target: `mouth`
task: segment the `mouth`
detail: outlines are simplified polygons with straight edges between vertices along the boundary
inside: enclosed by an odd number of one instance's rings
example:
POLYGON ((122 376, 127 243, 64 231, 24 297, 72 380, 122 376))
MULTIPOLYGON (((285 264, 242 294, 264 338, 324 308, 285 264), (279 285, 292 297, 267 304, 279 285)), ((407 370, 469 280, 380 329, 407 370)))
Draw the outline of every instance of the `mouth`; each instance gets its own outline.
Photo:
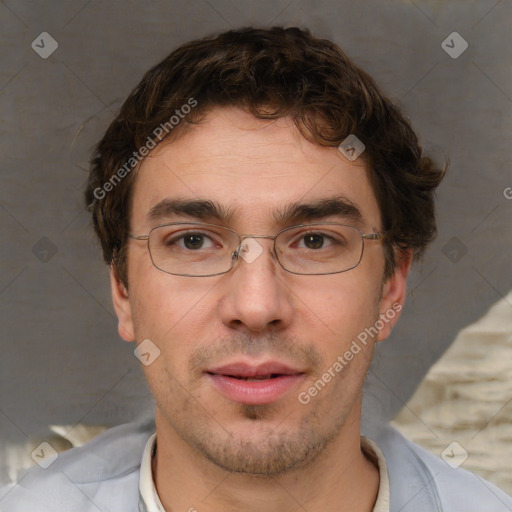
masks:
MULTIPOLYGON (((269 375, 262 375, 251 377, 242 376, 234 375, 226 375, 226 377, 228 377, 240 380, 251 381, 255 381, 264 380, 281 377, 283 375, 279 374, 271 374, 269 375)), ((215 374, 210 374, 213 375, 215 374)))
POLYGON ((216 390, 225 397, 232 401, 244 404, 259 405, 268 404, 278 400, 306 377, 305 372, 280 362, 270 361, 257 365, 240 361, 207 370, 205 373, 216 390))

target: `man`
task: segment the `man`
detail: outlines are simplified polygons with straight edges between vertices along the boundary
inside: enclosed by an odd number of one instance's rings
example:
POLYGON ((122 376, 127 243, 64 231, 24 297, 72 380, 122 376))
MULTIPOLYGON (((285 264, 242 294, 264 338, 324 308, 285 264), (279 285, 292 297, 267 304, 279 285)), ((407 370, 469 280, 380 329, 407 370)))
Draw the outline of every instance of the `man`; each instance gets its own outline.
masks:
POLYGON ((134 342, 156 405, 155 424, 122 426, 108 431, 83 447, 61 455, 47 470, 32 471, 0 501, 0 511, 265 511, 394 512, 512 510, 512 500, 494 486, 463 470, 456 470, 406 440, 387 426, 375 441, 360 437, 362 388, 376 342, 387 339, 403 308, 409 269, 435 235, 433 194, 443 175, 422 152, 412 128, 366 73, 357 68, 337 46, 296 28, 244 29, 184 45, 147 73, 132 92, 96 149, 86 195, 106 261, 110 264, 113 299, 122 339, 134 342))

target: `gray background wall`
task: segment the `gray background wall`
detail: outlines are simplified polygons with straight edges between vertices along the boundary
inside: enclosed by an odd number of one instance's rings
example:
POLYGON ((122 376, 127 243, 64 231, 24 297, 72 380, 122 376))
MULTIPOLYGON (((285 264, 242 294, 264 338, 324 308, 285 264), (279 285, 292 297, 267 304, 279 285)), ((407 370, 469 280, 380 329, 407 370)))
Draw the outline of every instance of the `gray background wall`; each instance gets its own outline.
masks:
MULTIPOLYGON (((3 442, 21 442, 32 435, 44 435, 49 424, 114 424, 126 422, 152 407, 132 346, 118 339, 106 272, 82 202, 89 152, 122 101, 144 71, 186 40, 244 25, 296 25, 309 27, 316 35, 333 39, 361 66, 368 71, 411 118, 427 150, 441 163, 446 154, 451 160, 450 171, 438 194, 439 236, 422 263, 412 273, 406 310, 391 339, 381 344, 369 380, 365 411, 371 422, 391 418, 408 399, 432 363, 442 354, 462 327, 474 321, 512 288, 512 202, 503 193, 511 186, 510 143, 512 114, 511 37, 512 3, 507 1, 427 0, 406 1, 284 0, 280 1, 190 0, 36 2, 7 0, 0 2, 0 343, 0 437, 3 442), (30 45, 46 31, 59 43, 56 51, 44 60, 30 45), (441 44, 455 30, 470 46, 457 58, 450 57, 441 44)), ((447 40, 452 52, 461 49, 460 42, 447 40)))

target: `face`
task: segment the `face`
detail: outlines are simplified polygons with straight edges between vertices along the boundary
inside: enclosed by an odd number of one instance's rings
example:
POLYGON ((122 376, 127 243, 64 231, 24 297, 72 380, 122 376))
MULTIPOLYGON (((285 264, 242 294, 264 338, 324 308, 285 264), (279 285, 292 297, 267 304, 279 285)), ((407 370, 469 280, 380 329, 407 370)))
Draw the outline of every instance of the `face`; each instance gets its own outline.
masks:
MULTIPOLYGON (((408 265, 402 265, 391 279, 383 283, 384 259, 382 242, 366 240, 361 264, 349 271, 330 275, 296 275, 283 270, 274 255, 272 239, 256 239, 259 251, 256 258, 240 258, 228 274, 206 277, 185 277, 165 273, 154 267, 145 241, 130 239, 128 249, 128 292, 112 272, 113 295, 122 338, 139 343, 148 338, 160 351, 159 357, 143 368, 156 403, 157 431, 226 470, 244 473, 273 475, 308 465, 347 429, 359 429, 361 391, 375 342, 386 337, 399 314, 384 322, 379 334, 353 350, 353 341, 403 299, 408 265), (352 357, 342 357, 352 349, 352 357)), ((325 148, 304 140, 288 117, 272 122, 257 119, 234 108, 213 109, 204 123, 196 126, 176 141, 159 145, 142 164, 136 177, 130 223, 132 235, 144 235, 157 225, 173 222, 203 222, 225 226, 243 234, 274 235, 286 227, 307 222, 337 222, 355 225, 365 234, 381 229, 380 214, 362 159, 350 162, 335 148, 325 148), (218 208, 176 208, 176 199, 181 204, 209 200, 218 208), (336 197, 338 208, 325 207, 336 197)))

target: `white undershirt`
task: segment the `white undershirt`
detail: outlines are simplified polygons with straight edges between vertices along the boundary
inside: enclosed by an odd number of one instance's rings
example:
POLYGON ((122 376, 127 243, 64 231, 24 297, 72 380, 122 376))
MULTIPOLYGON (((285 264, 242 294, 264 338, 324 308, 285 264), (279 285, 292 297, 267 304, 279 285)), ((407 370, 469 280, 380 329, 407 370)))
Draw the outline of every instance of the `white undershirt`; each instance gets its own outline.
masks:
MULTIPOLYGON (((156 433, 149 438, 143 454, 141 465, 139 487, 140 495, 139 512, 166 512, 161 502, 155 487, 152 474, 152 466, 151 461, 154 453, 156 438, 156 433)), ((383 453, 375 442, 366 437, 361 436, 361 446, 363 451, 377 462, 379 470, 380 481, 377 499, 372 512, 389 512, 390 488, 386 462, 383 453)))

